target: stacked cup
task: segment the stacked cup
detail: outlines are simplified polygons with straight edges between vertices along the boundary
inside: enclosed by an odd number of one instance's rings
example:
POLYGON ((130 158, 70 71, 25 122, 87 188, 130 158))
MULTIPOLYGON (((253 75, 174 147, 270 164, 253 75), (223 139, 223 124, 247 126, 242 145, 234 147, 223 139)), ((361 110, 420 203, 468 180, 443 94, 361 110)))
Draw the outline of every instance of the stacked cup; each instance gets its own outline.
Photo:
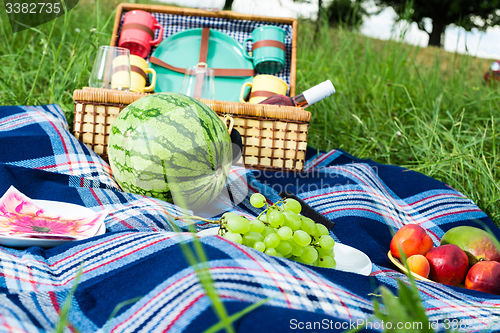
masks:
POLYGON ((245 40, 245 43, 249 41, 253 41, 252 50, 252 56, 246 55, 247 58, 253 61, 254 68, 257 72, 265 74, 272 74, 277 73, 283 70, 285 65, 285 54, 286 50, 285 45, 285 31, 277 26, 265 25, 266 26, 261 26, 253 30, 251 36, 245 40))
POLYGON ((285 67, 285 56, 286 52, 285 41, 285 31, 280 27, 268 25, 264 25, 257 28, 252 31, 251 37, 247 38, 244 42, 252 41, 252 55, 246 55, 246 58, 252 61, 256 72, 263 73, 254 77, 252 82, 247 82, 243 84, 240 94, 239 101, 243 103, 247 101, 244 98, 247 87, 251 87, 248 102, 252 104, 256 104, 269 97, 276 94, 285 95, 288 89, 288 84, 284 81, 276 76, 270 74, 280 73, 285 67))
POLYGON ((149 54, 152 46, 158 45, 161 41, 163 36, 163 28, 151 14, 145 11, 139 10, 134 10, 127 12, 124 16, 118 46, 129 49, 130 51, 131 75, 131 91, 136 92, 149 92, 153 91, 156 85, 156 73, 153 68, 149 68, 145 59, 149 54), (147 73, 151 73, 150 81, 150 85, 146 87, 148 79, 147 73), (155 39, 155 29, 159 30, 157 39, 155 39))
POLYGON ((128 49, 110 46, 101 46, 95 59, 93 69, 89 81, 89 87, 108 89, 115 89, 125 91, 130 91, 131 83, 130 53, 128 49))
POLYGON ((126 13, 124 16, 118 47, 108 46, 101 46, 95 61, 94 68, 89 83, 90 87, 106 88, 143 93, 153 91, 156 85, 156 73, 153 69, 148 67, 147 61, 145 59, 149 54, 152 46, 160 44, 163 34, 163 28, 152 15, 147 12, 139 10, 133 10, 126 13), (151 74, 149 87, 147 84, 148 78, 147 73, 151 74), (156 29, 159 29, 158 38, 154 38, 156 29))
POLYGON ((123 23, 119 40, 118 46, 129 49, 131 54, 145 59, 150 53, 151 46, 158 45, 161 41, 163 34, 163 28, 151 14, 147 12, 139 10, 134 10, 127 12, 124 16, 123 23), (156 29, 159 29, 158 37, 154 39, 156 29))

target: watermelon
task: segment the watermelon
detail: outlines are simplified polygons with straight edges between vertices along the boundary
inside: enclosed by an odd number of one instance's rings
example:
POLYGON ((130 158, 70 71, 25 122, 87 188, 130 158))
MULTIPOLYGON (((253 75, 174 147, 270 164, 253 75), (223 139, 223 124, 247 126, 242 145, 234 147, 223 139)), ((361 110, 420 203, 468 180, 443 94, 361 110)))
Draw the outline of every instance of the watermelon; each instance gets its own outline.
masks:
POLYGON ((232 161, 232 149, 230 136, 225 125, 213 110, 198 100, 181 94, 168 92, 148 95, 127 106, 113 122, 108 144, 109 162, 116 181, 125 192, 139 194, 165 200, 193 210, 207 205, 218 195, 225 185, 232 161))

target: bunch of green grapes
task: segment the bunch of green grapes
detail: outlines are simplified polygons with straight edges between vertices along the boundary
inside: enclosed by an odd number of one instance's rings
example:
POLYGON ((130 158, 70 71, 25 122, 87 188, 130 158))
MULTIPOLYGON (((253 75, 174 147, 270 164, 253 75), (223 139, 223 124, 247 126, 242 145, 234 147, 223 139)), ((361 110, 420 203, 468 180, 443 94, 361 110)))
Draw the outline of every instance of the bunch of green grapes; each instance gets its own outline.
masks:
POLYGON ((270 207, 267 203, 265 197, 259 193, 254 193, 250 199, 250 203, 257 208, 267 207, 256 219, 251 220, 232 212, 225 213, 219 221, 220 227, 219 234, 231 241, 248 246, 269 255, 287 258, 298 262, 321 267, 336 268, 333 249, 335 244, 334 238, 330 237, 328 229, 322 224, 316 223, 310 218, 300 215, 301 209, 300 203, 296 200, 288 198, 279 201, 270 207))

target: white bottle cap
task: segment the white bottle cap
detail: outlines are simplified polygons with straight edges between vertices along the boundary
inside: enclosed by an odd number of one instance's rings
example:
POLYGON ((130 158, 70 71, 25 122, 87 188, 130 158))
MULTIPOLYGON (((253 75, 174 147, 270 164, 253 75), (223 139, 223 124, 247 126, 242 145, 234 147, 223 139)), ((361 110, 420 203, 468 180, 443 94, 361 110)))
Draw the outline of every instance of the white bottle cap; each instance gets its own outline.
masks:
POLYGON ((500 61, 495 61, 491 66, 492 71, 500 71, 500 61))
POLYGON ((334 93, 335 93, 335 89, 331 81, 327 80, 315 86, 310 88, 302 93, 307 101, 308 105, 311 105, 329 96, 334 93))

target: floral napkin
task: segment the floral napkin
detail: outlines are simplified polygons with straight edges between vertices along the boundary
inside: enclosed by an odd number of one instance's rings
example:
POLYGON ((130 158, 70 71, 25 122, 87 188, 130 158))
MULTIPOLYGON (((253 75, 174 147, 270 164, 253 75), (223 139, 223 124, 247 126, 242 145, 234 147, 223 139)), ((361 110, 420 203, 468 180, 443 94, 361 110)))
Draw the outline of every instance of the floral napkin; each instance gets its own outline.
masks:
MULTIPOLYGON (((38 205, 31 199, 19 191, 12 185, 0 199, 0 235, 43 238, 65 238, 65 237, 77 239, 92 237, 96 234, 109 211, 105 210, 95 213, 90 211, 84 216, 69 216, 67 212, 63 213, 56 211, 48 211, 38 205)), ((61 202, 61 208, 67 204, 61 202)))

